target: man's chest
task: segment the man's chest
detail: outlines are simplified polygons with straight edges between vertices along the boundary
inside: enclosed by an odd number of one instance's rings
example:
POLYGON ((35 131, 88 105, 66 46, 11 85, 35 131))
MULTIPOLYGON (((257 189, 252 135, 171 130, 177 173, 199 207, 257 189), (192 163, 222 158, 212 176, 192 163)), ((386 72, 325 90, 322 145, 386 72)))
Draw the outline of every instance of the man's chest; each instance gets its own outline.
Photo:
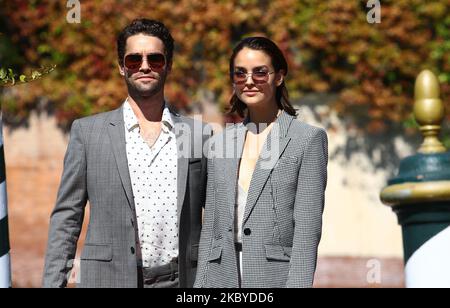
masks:
POLYGON ((130 136, 127 140, 126 148, 127 152, 128 166, 131 180, 134 184, 134 186, 141 185, 138 182, 158 181, 162 184, 169 181, 176 181, 177 163, 177 149, 175 139, 171 136, 165 136, 161 135, 156 141, 154 146, 150 147, 143 139, 143 138, 135 134, 130 136))

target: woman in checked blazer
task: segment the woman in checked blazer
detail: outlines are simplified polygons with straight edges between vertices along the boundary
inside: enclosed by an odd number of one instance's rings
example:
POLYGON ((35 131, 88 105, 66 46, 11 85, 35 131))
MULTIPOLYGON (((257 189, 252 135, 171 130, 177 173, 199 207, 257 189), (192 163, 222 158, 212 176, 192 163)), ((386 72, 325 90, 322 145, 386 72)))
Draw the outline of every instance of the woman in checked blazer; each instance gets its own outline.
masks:
POLYGON ((312 287, 316 265, 318 245, 321 237, 322 217, 327 176, 327 135, 323 129, 311 126, 296 119, 296 112, 289 101, 284 81, 288 71, 287 63, 280 49, 269 39, 261 37, 252 37, 243 40, 235 48, 230 60, 230 74, 234 89, 234 94, 231 100, 232 112, 236 112, 247 119, 242 123, 230 126, 210 139, 208 159, 208 173, 207 196, 199 252, 199 261, 195 287, 268 288, 293 287, 312 287))

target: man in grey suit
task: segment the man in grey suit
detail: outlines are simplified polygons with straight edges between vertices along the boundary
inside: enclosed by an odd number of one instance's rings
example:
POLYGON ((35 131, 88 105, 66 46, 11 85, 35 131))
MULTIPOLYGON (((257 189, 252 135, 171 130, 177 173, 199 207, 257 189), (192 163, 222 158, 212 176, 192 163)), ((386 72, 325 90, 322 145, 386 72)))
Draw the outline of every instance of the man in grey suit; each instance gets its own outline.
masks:
POLYGON ((172 287, 192 287, 195 277, 206 182, 206 160, 203 155, 203 145, 211 134, 210 128, 201 123, 177 114, 164 101, 164 86, 166 78, 171 69, 174 43, 169 31, 161 22, 145 19, 139 19, 134 21, 120 33, 117 41, 119 70, 127 85, 128 96, 123 105, 118 109, 77 120, 72 125, 70 140, 64 161, 64 168, 55 208, 51 216, 48 245, 43 280, 43 287, 66 287, 68 274, 72 268, 83 220, 86 203, 90 202, 90 220, 84 247, 81 257, 79 287, 147 287, 151 288, 172 287))

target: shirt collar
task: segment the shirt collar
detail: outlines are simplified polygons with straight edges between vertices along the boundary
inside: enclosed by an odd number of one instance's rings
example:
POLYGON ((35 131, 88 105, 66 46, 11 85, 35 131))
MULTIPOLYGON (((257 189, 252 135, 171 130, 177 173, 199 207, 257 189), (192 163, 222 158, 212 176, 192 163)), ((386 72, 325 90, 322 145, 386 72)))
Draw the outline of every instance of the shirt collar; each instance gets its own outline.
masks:
POLYGON ((162 123, 165 125, 162 125, 163 130, 167 133, 173 129, 174 125, 173 119, 172 118, 171 113, 168 107, 167 103, 165 103, 162 116, 162 123))
MULTIPOLYGON (((123 105, 124 123, 127 130, 129 132, 133 131, 135 128, 139 127, 139 123, 137 118, 128 101, 126 99, 123 105)), ((162 126, 162 130, 166 133, 170 132, 174 126, 174 124, 170 111, 166 102, 165 103, 161 121, 163 125, 162 126)))

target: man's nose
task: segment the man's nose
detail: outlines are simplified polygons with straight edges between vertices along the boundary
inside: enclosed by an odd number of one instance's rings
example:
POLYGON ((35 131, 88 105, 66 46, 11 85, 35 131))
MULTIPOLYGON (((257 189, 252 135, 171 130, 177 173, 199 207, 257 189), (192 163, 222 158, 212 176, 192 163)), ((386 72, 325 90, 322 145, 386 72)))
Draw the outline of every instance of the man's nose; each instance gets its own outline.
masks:
POLYGON ((142 71, 150 71, 151 69, 151 68, 148 63, 147 61, 147 57, 143 57, 142 63, 140 69, 142 71))

